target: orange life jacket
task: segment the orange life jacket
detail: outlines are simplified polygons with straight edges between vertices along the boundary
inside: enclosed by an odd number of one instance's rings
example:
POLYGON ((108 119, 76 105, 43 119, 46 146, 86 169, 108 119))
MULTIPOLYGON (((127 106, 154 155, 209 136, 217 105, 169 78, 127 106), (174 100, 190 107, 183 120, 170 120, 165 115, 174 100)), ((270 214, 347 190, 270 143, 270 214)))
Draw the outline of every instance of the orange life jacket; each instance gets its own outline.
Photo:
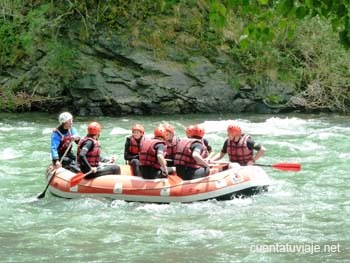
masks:
POLYGON ((189 167, 198 168, 200 167, 192 156, 192 152, 191 147, 193 143, 197 142, 202 144, 203 145, 203 149, 201 153, 202 158, 206 158, 208 153, 206 147, 203 142, 203 140, 190 138, 182 138, 178 143, 176 152, 174 160, 174 165, 177 166, 185 166, 189 167))
POLYGON ((157 169, 160 169, 160 165, 157 157, 157 153, 154 147, 158 144, 163 144, 166 146, 164 142, 162 140, 156 139, 145 139, 141 145, 141 149, 139 154, 139 158, 140 166, 151 166, 157 169))
POLYGON ((176 148, 179 141, 179 138, 175 136, 174 136, 172 140, 170 141, 166 141, 167 149, 167 155, 166 153, 167 158, 172 159, 174 158, 176 152, 176 148))
POLYGON ((249 135, 242 135, 237 143, 231 140, 227 140, 227 154, 228 152, 230 162, 237 162, 241 165, 247 165, 248 162, 253 160, 253 150, 250 150, 247 146, 247 142, 250 137, 249 135))
POLYGON ((81 148, 84 143, 85 142, 89 140, 93 142, 93 149, 87 152, 86 156, 87 160, 91 167, 98 167, 99 165, 101 150, 100 143, 96 140, 90 137, 83 137, 85 138, 81 139, 78 145, 77 155, 78 157, 77 159, 79 164, 80 164, 80 160, 79 156, 81 149, 81 148))

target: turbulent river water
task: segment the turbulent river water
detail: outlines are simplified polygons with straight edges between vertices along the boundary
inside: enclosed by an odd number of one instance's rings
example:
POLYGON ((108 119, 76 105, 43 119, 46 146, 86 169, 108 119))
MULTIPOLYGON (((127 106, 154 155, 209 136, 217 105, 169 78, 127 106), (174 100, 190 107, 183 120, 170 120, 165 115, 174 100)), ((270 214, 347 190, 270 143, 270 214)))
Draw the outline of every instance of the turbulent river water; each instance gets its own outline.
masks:
POLYGON ((190 124, 203 123, 206 135, 215 152, 219 152, 225 139, 227 124, 234 119, 245 132, 251 134, 254 140, 263 144, 267 150, 265 156, 258 161, 263 164, 273 164, 283 162, 301 163, 303 169, 299 172, 287 172, 269 168, 265 168, 273 182, 268 192, 248 198, 225 201, 209 201, 186 204, 177 203, 165 204, 149 204, 93 198, 65 199, 46 194, 45 198, 39 200, 35 197, 45 189, 44 173, 50 161, 49 143, 51 131, 57 124, 57 116, 42 114, 0 114, 0 262, 199 262, 203 263, 230 262, 350 262, 350 193, 349 186, 350 152, 347 140, 350 136, 349 116, 331 115, 199 115, 105 118, 74 118, 74 124, 81 136, 85 135, 88 121, 98 120, 104 128, 100 139, 104 155, 117 156, 117 163, 123 163, 123 150, 126 136, 134 123, 139 122, 145 126, 147 133, 151 134, 155 126, 166 121, 174 125, 178 136, 184 136, 184 127, 190 124))

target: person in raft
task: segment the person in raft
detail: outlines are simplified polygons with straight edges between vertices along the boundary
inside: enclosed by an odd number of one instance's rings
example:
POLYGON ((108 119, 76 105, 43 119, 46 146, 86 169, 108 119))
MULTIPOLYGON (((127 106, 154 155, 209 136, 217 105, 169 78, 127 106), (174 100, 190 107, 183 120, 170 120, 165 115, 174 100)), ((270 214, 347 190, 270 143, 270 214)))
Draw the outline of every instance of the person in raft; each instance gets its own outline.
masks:
POLYGON ((77 145, 79 143, 80 137, 77 131, 73 126, 73 116, 68 112, 64 112, 59 115, 58 122, 59 120, 59 126, 53 130, 51 137, 51 152, 52 162, 54 169, 61 167, 66 168, 74 172, 81 172, 76 162, 76 157, 72 150, 72 144, 73 140, 77 145), (60 161, 65 153, 65 156, 62 161, 62 164, 60 161))
MULTIPOLYGON (((208 160, 214 156, 216 154, 212 151, 212 147, 209 144, 209 143, 208 139, 207 139, 203 137, 202 140, 207 150, 208 154, 208 156, 204 159, 207 160, 208 160)), ((190 126, 186 127, 185 132, 187 137, 190 138, 192 137, 192 129, 196 126, 192 125, 188 125, 190 126)))
POLYGON ((101 127, 99 123, 95 122, 92 122, 88 125, 86 137, 82 138, 79 143, 78 148, 77 159, 81 169, 81 171, 84 173, 92 172, 84 177, 88 179, 110 174, 120 174, 121 172, 120 167, 114 163, 114 158, 109 159, 101 157, 101 149, 100 144, 98 140, 101 132, 101 127))
POLYGON ((158 178, 167 177, 169 173, 168 170, 167 163, 165 159, 166 151, 166 143, 165 145, 166 138, 166 129, 162 126, 157 126, 154 131, 154 138, 146 138, 143 142, 141 146, 140 157, 140 170, 143 178, 148 179, 153 179, 158 178))
POLYGON ((142 141, 144 141, 145 138, 144 133, 144 127, 140 124, 134 124, 132 127, 132 135, 128 136, 125 143, 124 150, 124 159, 131 167, 134 175, 136 176, 140 176, 139 163, 139 154, 141 149, 141 145, 142 141))
POLYGON ((210 168, 209 163, 204 159, 208 157, 208 152, 203 140, 202 139, 205 133, 205 131, 203 127, 199 125, 195 125, 186 130, 186 134, 190 137, 180 139, 179 143, 177 144, 177 148, 175 156, 174 162, 176 169, 177 175, 184 180, 190 180, 203 177, 208 176, 210 172, 210 168))
POLYGON ((230 124, 227 128, 227 134, 228 138, 226 139, 220 152, 218 156, 214 157, 211 161, 215 161, 219 160, 227 153, 229 157, 229 162, 236 162, 243 166, 248 165, 253 165, 259 158, 263 156, 265 152, 265 148, 261 145, 253 141, 250 135, 246 134, 243 134, 241 129, 238 125, 230 124), (258 152, 254 155, 254 150, 258 152))
POLYGON ((167 149, 166 154, 167 166, 170 167, 174 167, 174 158, 175 156, 177 143, 178 143, 180 139, 175 135, 175 131, 174 126, 173 126, 170 124, 165 124, 163 125, 166 131, 166 143, 167 149))

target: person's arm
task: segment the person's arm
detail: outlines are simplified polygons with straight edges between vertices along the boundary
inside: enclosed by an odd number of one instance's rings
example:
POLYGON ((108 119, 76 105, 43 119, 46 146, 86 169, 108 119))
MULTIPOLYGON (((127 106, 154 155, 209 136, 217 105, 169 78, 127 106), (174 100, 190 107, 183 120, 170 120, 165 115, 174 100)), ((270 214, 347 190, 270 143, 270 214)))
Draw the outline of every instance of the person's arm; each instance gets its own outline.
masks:
POLYGON ((72 136, 72 137, 75 143, 78 144, 81 138, 79 134, 75 128, 73 127, 71 128, 72 136))
POLYGON ((61 137, 60 136, 57 132, 53 132, 51 136, 51 152, 52 162, 54 166, 59 166, 59 158, 58 149, 61 141, 61 137))
POLYGON ((228 140, 226 139, 220 152, 221 153, 216 154, 211 160, 212 161, 218 161, 218 160, 222 159, 227 152, 227 146, 228 140))
MULTIPOLYGON (((264 155, 266 149, 262 146, 260 144, 259 147, 260 148, 255 155, 253 159, 254 163, 256 161, 264 155)), ((255 150, 255 147, 254 148, 255 150)))
POLYGON ((223 153, 222 151, 216 154, 216 155, 212 157, 213 158, 209 160, 211 161, 217 161, 223 158, 225 154, 226 153, 223 153))
POLYGON ((100 158, 99 162, 104 163, 113 163, 114 161, 112 157, 111 159, 103 156, 100 156, 100 158))
POLYGON ((192 152, 192 156, 195 160, 197 164, 203 167, 205 167, 209 168, 209 166, 208 162, 205 161, 201 155, 202 149, 203 151, 203 146, 200 144, 195 143, 191 145, 192 152))
POLYGON ((162 173, 167 176, 168 175, 167 162, 164 156, 165 155, 166 147, 164 144, 159 144, 157 145, 156 146, 156 151, 158 162, 159 162, 162 173))
POLYGON ((212 148, 209 144, 209 143, 208 139, 204 138, 203 137, 203 142, 207 149, 208 153, 211 153, 212 152, 212 148))
POLYGON ((260 144, 254 142, 253 140, 249 139, 247 142, 247 147, 251 150, 255 150, 257 151, 255 155, 254 157, 253 155, 253 161, 249 162, 248 161, 248 165, 251 165, 256 161, 263 156, 265 152, 265 148, 260 144))
POLYGON ((90 171, 91 169, 93 174, 94 173, 98 170, 97 169, 96 167, 91 167, 86 157, 87 153, 93 148, 93 142, 90 140, 86 140, 82 146, 81 144, 81 149, 79 153, 80 165, 85 167, 90 169, 88 170, 90 171))

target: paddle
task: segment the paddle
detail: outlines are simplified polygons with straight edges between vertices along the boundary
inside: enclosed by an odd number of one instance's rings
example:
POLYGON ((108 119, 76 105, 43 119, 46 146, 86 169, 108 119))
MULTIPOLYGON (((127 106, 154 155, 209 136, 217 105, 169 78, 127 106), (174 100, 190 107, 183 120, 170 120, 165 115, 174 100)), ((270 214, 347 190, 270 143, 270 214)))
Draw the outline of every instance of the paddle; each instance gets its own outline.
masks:
POLYGON ((266 164, 256 164, 256 163, 253 165, 267 167, 271 167, 277 169, 285 171, 293 171, 297 172, 301 170, 301 164, 297 163, 278 163, 270 165, 266 164))
MULTIPOLYGON (((255 166, 270 167, 281 170, 286 171, 292 171, 297 172, 301 170, 301 164, 297 163, 285 163, 267 164, 260 164, 254 163, 255 166)), ((211 163, 224 164, 229 164, 229 162, 217 161, 211 161, 211 163)))
POLYGON ((81 182, 84 178, 84 177, 92 172, 92 170, 90 170, 90 171, 84 174, 85 173, 80 172, 75 175, 71 178, 70 185, 70 187, 73 187, 81 182))
MULTIPOLYGON (((49 180, 48 181, 48 182, 43 192, 38 195, 37 198, 39 199, 44 198, 47 190, 49 186, 56 174, 57 170, 57 168, 53 173, 49 180)), ((69 150, 72 145, 73 141, 71 141, 69 145, 65 151, 63 155, 60 160, 60 162, 61 164, 63 160, 67 154, 69 150)))
POLYGON ((182 181, 182 178, 181 178, 175 174, 171 174, 167 177, 169 181, 170 182, 174 184, 174 185, 178 185, 178 184, 182 183, 183 179, 182 181))

